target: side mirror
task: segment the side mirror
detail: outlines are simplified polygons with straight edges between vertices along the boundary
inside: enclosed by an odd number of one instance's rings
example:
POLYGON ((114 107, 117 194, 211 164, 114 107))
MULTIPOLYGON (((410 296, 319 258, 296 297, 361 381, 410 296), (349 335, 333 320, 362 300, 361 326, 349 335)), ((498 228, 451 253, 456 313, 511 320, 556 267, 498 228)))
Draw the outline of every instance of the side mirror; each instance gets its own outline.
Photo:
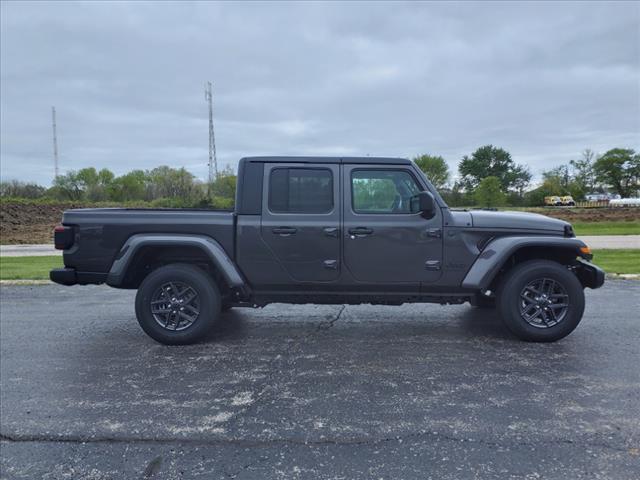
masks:
POLYGON ((435 201, 433 195, 429 192, 423 191, 411 197, 410 202, 410 209, 411 213, 420 213, 426 218, 432 218, 435 213, 435 201))

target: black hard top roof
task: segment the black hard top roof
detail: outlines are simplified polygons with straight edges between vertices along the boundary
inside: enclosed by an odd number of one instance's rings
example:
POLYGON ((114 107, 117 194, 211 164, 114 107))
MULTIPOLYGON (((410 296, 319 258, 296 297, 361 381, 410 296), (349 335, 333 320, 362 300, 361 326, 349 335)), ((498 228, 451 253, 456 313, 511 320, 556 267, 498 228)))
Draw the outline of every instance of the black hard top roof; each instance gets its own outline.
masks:
POLYGON ((335 163, 350 164, 398 164, 402 165, 411 164, 410 160, 401 158, 383 157, 324 157, 302 156, 257 156, 255 157, 244 157, 240 161, 255 162, 280 163, 320 163, 331 164, 335 163))

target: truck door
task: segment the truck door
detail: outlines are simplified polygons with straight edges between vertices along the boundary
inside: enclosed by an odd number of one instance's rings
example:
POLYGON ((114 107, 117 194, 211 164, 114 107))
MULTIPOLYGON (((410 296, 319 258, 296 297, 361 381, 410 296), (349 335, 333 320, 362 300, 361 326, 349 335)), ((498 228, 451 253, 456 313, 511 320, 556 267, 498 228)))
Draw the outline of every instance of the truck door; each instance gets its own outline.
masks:
POLYGON ((425 189, 409 165, 385 166, 351 165, 345 164, 343 172, 344 264, 357 281, 369 283, 406 283, 412 286, 437 280, 441 274, 442 250, 442 212, 437 207, 435 216, 429 220, 410 212, 409 200, 412 196, 425 189))
POLYGON ((288 163, 290 164, 265 164, 264 175, 263 204, 261 227, 261 236, 272 253, 293 281, 306 282, 332 282, 340 276, 340 220, 341 216, 340 201, 340 170, 338 164, 327 164, 313 165, 288 163))

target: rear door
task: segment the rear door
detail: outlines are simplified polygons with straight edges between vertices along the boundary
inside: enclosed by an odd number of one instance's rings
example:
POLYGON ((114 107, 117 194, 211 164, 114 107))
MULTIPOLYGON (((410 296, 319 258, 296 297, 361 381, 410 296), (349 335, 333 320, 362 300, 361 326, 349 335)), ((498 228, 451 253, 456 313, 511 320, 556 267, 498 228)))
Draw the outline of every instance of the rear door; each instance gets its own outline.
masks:
POLYGON ((369 283, 404 283, 412 286, 435 281, 441 276, 442 246, 442 213, 438 207, 432 219, 425 219, 420 214, 410 213, 409 199, 415 194, 426 189, 415 174, 410 166, 399 165, 387 167, 345 164, 343 170, 344 265, 358 281, 369 283))
POLYGON ((263 240, 293 281, 310 283, 335 281, 339 276, 341 268, 340 261, 340 170, 338 164, 327 164, 311 165, 303 164, 265 164, 264 175, 263 204, 261 227, 261 235, 263 240))

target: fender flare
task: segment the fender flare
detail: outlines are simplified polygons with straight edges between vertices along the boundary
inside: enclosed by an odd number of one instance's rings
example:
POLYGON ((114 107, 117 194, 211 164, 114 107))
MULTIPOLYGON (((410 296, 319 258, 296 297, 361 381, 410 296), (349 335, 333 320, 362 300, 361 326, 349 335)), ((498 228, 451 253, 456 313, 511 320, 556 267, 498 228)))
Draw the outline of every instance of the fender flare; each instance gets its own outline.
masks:
POLYGON ((551 249, 558 248, 575 250, 577 257, 582 255, 580 249, 587 246, 584 242, 576 238, 542 236, 530 237, 500 237, 490 242, 482 251, 467 273, 462 283, 463 288, 478 290, 485 290, 508 259, 518 250, 528 247, 543 247, 551 249))
POLYGON ((107 285, 116 287, 121 285, 132 261, 140 249, 149 246, 172 246, 195 247, 204 252, 220 272, 231 288, 243 288, 247 286, 245 281, 235 265, 223 248, 215 239, 202 235, 172 234, 137 234, 129 237, 120 250, 112 264, 106 280, 107 285))

